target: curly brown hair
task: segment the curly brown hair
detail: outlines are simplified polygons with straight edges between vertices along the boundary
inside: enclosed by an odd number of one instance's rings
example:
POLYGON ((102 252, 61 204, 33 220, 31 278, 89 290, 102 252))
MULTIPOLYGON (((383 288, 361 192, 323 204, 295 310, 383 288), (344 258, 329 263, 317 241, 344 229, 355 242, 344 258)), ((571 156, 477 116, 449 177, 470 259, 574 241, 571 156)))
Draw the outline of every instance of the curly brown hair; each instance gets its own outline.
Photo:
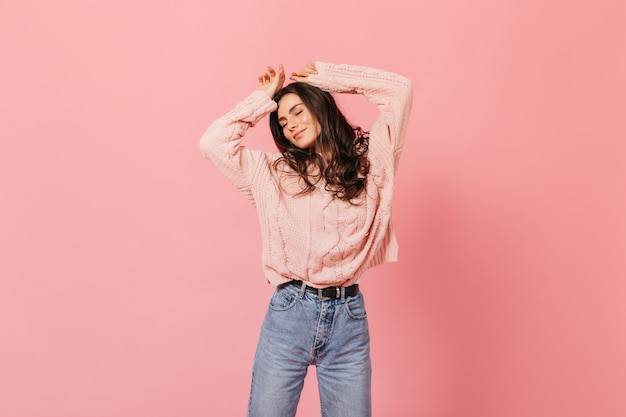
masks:
POLYGON ((274 100, 278 103, 283 96, 291 93, 297 95, 320 125, 321 131, 313 147, 306 149, 299 148, 287 140, 278 121, 278 110, 273 111, 270 115, 270 128, 276 145, 282 156, 273 164, 276 170, 280 164, 286 164, 299 176, 303 184, 303 188, 297 195, 309 193, 313 191, 320 180, 324 179, 324 188, 338 198, 352 203, 365 188, 367 175, 369 171, 369 162, 367 155, 370 133, 350 124, 340 110, 331 94, 318 88, 305 83, 295 82, 284 87, 275 95, 274 100), (323 157, 330 154, 330 158, 323 157))

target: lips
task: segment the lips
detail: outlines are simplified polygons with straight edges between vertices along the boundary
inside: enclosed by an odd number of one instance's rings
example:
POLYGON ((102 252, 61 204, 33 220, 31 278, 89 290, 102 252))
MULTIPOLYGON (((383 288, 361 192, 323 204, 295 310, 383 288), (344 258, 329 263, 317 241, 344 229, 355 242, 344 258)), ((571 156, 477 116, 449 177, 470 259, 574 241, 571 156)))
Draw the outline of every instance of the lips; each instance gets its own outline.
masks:
POLYGON ((303 129, 295 133, 293 137, 295 138, 293 139, 299 139, 299 138, 306 129, 307 128, 303 129))

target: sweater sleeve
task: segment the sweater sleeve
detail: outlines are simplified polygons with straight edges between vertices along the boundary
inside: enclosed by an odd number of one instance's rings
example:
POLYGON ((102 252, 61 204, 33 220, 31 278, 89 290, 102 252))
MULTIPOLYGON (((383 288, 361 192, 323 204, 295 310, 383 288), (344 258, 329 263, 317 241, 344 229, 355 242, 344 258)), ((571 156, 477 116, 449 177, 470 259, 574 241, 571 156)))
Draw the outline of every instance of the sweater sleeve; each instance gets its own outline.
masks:
POLYGON ((341 93, 356 93, 364 95, 370 102, 378 106, 381 115, 371 130, 382 131, 388 140, 386 145, 391 147, 396 163, 401 151, 405 140, 406 130, 412 105, 413 91, 412 84, 409 79, 394 73, 362 66, 316 62, 317 74, 309 75, 309 83, 326 91, 341 93))
POLYGON ((276 104, 264 91, 256 90, 242 101, 233 109, 213 122, 208 128, 200 140, 200 148, 202 153, 207 159, 211 160, 222 174, 253 203, 252 186, 258 164, 263 159, 264 153, 258 150, 253 150, 241 145, 241 141, 248 128, 252 127, 267 114, 276 109, 276 104))

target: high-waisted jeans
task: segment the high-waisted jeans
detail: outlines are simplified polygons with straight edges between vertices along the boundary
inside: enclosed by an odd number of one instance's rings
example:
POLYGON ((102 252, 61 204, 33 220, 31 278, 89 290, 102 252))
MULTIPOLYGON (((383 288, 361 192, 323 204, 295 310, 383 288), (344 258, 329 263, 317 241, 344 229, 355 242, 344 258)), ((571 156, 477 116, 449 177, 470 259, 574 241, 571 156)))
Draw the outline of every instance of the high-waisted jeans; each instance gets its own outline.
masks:
POLYGON ((317 295, 291 285, 282 285, 277 288, 272 296, 262 327, 254 362, 248 413, 248 417, 294 417, 309 365, 316 365, 322 417, 371 417, 371 369, 369 332, 363 296, 360 292, 356 296, 346 297, 343 293, 340 299, 321 301, 317 295))

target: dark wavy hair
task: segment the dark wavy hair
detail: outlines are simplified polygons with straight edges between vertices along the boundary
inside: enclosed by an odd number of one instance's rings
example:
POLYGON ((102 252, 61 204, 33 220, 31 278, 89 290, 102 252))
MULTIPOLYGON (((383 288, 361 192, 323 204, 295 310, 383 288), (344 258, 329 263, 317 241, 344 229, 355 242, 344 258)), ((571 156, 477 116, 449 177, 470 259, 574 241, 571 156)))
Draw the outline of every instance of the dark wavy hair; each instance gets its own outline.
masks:
POLYGON ((367 155, 370 133, 349 124, 347 120, 340 110, 331 94, 318 88, 305 83, 296 82, 283 87, 273 98, 277 103, 287 94, 296 94, 320 125, 320 134, 312 148, 302 149, 294 145, 284 136, 283 129, 278 121, 278 110, 273 111, 270 115, 270 126, 274 141, 282 156, 273 164, 276 170, 280 164, 287 164, 300 178, 303 188, 297 195, 309 193, 315 189, 318 182, 323 179, 325 190, 332 192, 335 197, 350 202, 359 196, 366 186, 366 177, 369 171, 369 162, 367 155), (329 155, 330 159, 323 156, 329 155))

